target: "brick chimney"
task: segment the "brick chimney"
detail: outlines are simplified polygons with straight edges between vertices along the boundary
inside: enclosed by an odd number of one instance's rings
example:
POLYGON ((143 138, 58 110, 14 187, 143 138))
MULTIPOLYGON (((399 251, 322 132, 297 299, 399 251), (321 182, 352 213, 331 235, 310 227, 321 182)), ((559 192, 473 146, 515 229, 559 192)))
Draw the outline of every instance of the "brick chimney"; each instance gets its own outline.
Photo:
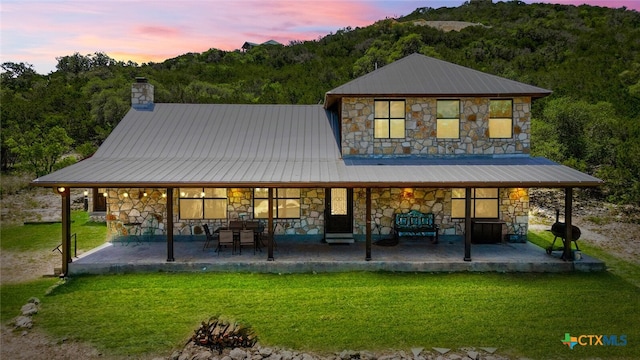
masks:
POLYGON ((143 77, 136 77, 136 82, 132 84, 131 99, 131 106, 135 109, 141 111, 153 111, 154 105, 154 86, 148 83, 147 79, 143 77))

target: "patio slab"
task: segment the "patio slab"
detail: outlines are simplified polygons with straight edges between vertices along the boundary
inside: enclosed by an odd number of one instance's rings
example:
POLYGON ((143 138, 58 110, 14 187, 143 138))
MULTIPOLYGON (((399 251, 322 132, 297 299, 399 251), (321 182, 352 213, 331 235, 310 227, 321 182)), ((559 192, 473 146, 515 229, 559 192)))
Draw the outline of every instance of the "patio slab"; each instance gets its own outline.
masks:
POLYGON ((561 260, 559 251, 548 256, 543 249, 529 243, 473 244, 471 248, 471 261, 464 261, 464 244, 460 239, 445 240, 436 245, 429 242, 407 240, 395 246, 384 246, 372 245, 370 262, 365 260, 365 242, 334 245, 318 242, 304 242, 292 240, 278 240, 278 245, 274 252, 274 261, 267 261, 267 248, 255 253, 245 248, 241 254, 231 254, 231 249, 223 249, 219 255, 214 248, 203 249, 204 241, 179 241, 174 243, 174 262, 167 262, 167 243, 157 241, 125 244, 118 242, 108 243, 76 258, 69 265, 69 274, 91 274, 149 272, 246 272, 269 273, 335 272, 358 271, 431 272, 455 272, 464 271, 487 272, 546 272, 601 271, 607 269, 603 261, 583 255, 582 259, 571 262, 561 260))

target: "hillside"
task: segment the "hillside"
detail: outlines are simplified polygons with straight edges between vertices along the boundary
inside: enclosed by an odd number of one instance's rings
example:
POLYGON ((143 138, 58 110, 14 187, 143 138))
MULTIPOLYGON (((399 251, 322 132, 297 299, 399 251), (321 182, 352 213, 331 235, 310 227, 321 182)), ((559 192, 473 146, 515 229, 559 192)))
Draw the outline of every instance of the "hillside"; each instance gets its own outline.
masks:
POLYGON ((533 112, 532 155, 547 157, 596 175, 607 182, 600 192, 588 195, 624 203, 640 203, 640 129, 637 125, 640 114, 640 14, 634 11, 586 6, 511 3, 473 3, 454 8, 421 8, 399 19, 385 19, 363 28, 345 28, 315 41, 297 41, 284 46, 272 45, 256 47, 246 52, 228 52, 212 49, 202 53, 190 53, 159 63, 140 64, 117 62, 104 53, 66 55, 58 58, 57 71, 47 75, 36 74, 29 64, 6 63, 2 65, 1 114, 2 118, 1 153, 3 171, 26 171, 41 175, 73 162, 69 156, 61 163, 59 155, 73 151, 88 157, 128 110, 130 84, 136 76, 145 76, 155 85, 157 102, 209 103, 274 103, 315 104, 323 101, 325 92, 350 80, 412 53, 420 53, 493 74, 553 90, 553 95, 535 102, 533 112))

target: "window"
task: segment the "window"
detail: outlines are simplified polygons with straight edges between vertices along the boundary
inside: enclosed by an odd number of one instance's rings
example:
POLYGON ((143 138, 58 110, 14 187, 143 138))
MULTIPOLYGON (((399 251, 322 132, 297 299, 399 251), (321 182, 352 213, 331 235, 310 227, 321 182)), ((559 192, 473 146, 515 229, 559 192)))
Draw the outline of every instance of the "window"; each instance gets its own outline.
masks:
MULTIPOLYGON (((300 189, 290 188, 283 188, 281 189, 275 189, 274 194, 275 195, 273 213, 274 218, 284 219, 287 218, 300 218, 300 189)), ((256 188, 254 191, 254 219, 268 218, 268 188, 256 188)))
POLYGON ((405 138, 405 100, 375 100, 374 119, 374 138, 405 138))
POLYGON ((491 100, 490 103, 489 128, 489 138, 511 138, 513 133, 512 100, 491 100))
MULTIPOLYGON (((498 196, 499 192, 497 188, 479 188, 471 190, 471 218, 498 218, 499 202, 498 196)), ((452 218, 465 218, 465 189, 452 189, 452 218)))
POLYGON ((179 205, 180 219, 227 219, 227 190, 224 188, 180 188, 179 205))
POLYGON ((460 100, 437 100, 437 120, 436 126, 437 138, 447 139, 445 138, 455 139, 459 138, 460 108, 460 100))

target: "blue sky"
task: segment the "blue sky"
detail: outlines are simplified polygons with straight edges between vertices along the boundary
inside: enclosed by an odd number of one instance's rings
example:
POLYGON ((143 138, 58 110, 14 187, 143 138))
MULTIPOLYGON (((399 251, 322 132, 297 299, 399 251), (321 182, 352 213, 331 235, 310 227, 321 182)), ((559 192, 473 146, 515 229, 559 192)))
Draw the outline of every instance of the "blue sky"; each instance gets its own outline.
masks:
MULTIPOLYGON (((0 0, 0 62, 23 62, 32 64, 38 73, 45 74, 55 70, 56 58, 77 52, 84 55, 101 51, 118 60, 131 60, 141 64, 149 61, 160 62, 188 52, 202 52, 212 48, 231 50, 240 48, 245 41, 260 43, 272 39, 287 45, 291 40, 314 40, 346 27, 367 26, 380 19, 407 15, 419 7, 458 7, 464 0, 204 0, 0 0)), ((543 2, 580 5, 585 4, 618 8, 623 6, 640 12, 640 0, 528 0, 524 2, 543 2)))

